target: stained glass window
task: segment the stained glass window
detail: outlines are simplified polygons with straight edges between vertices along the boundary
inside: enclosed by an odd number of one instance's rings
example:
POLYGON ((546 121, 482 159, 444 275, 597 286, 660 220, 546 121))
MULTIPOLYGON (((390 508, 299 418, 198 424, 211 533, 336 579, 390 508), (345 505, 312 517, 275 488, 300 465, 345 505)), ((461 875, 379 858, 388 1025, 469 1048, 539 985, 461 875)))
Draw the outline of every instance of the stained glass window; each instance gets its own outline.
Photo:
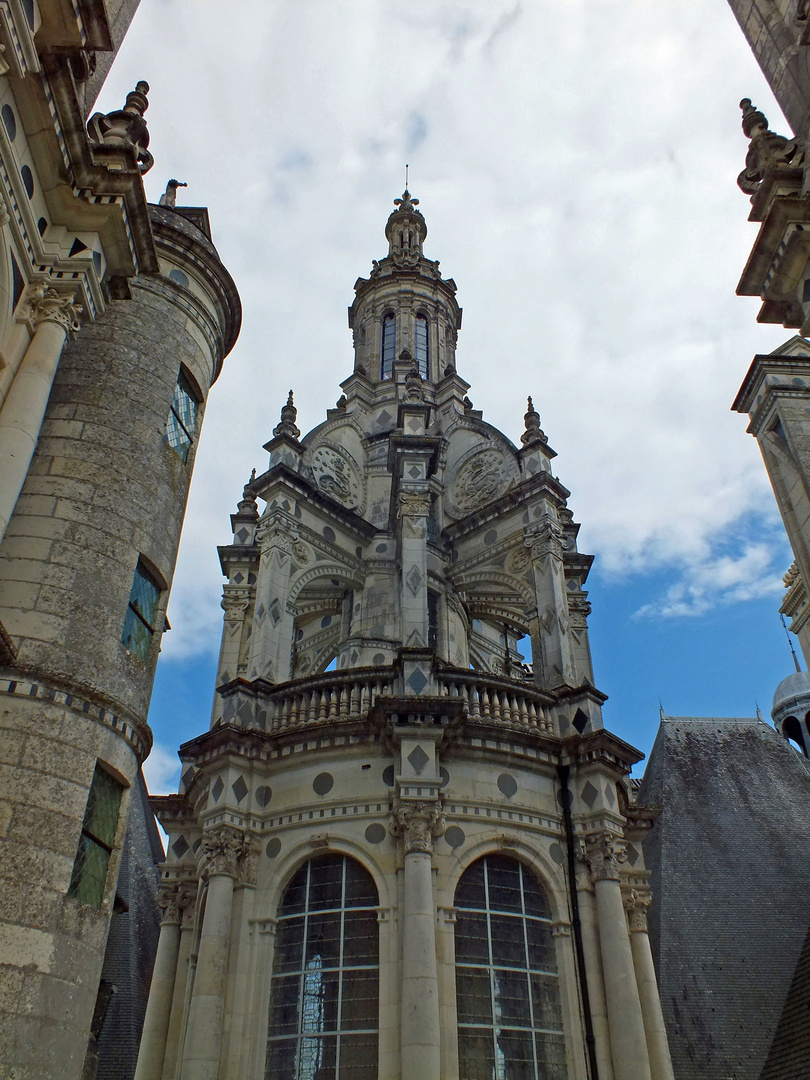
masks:
POLYGON ((459 909, 455 932, 457 1012, 459 1039, 459 1080, 566 1080, 565 1053, 559 986, 549 904, 543 889, 523 864, 506 856, 488 855, 472 864, 461 878, 456 891, 455 906, 459 909))
POLYGON ((396 349, 396 316, 392 313, 387 313, 383 319, 382 336, 381 367, 381 379, 388 379, 392 378, 396 349))
POLYGON ((165 438, 184 463, 187 461, 196 430, 197 414, 199 403, 198 398, 189 380, 181 369, 178 378, 166 426, 165 438))
POLYGON ((123 786, 97 764, 90 789, 77 852, 68 893, 83 903, 96 908, 100 908, 104 897, 109 861, 116 834, 123 786))
POLYGON ((428 330, 428 319, 423 315, 417 315, 415 322, 415 356, 416 362, 420 375, 423 379, 428 379, 429 373, 428 330))
POLYGON ((152 639, 155 632, 160 594, 161 590, 141 560, 139 560, 135 572, 122 633, 122 643, 146 663, 149 656, 152 639))
POLYGON ((367 871, 353 860, 336 854, 311 860, 298 870, 285 890, 279 910, 270 1002, 266 1080, 376 1080, 378 1071, 379 958, 376 887, 367 871))

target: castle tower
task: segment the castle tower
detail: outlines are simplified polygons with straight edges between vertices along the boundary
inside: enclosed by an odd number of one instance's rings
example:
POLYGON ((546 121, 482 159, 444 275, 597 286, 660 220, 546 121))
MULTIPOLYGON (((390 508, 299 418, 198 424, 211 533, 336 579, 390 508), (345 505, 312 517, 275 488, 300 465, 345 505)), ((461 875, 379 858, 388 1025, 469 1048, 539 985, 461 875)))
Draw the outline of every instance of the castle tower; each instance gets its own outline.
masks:
POLYGON ((121 110, 85 118, 95 51, 115 48, 104 8, 50 1, 14 7, 14 23, 3 22, 5 76, 0 81, 0 157, 4 174, 0 266, 0 848, 0 1073, 32 1080, 82 1077, 111 913, 128 808, 140 765, 152 746, 146 716, 206 395, 238 333, 241 312, 235 286, 213 247, 205 209, 147 205, 141 176, 152 164, 146 125, 147 83, 138 83, 121 110))
POLYGON ((455 287, 422 252, 428 229, 416 202, 406 190, 385 226, 390 250, 357 285, 348 320, 354 336, 354 369, 325 421, 302 438, 292 393, 268 444, 269 466, 249 481, 232 519, 233 543, 222 548, 224 627, 211 729, 183 746, 181 793, 152 800, 170 840, 163 876, 165 912, 138 1067, 137 1079, 352 1077, 421 1080, 494 1075, 495 1067, 532 1077, 664 1080, 672 1076, 646 929, 649 894, 640 841, 655 814, 633 803, 626 779, 640 754, 604 729, 588 648, 586 581, 592 557, 579 553, 566 490, 550 469, 554 455, 530 399, 519 448, 475 410, 454 359, 461 318, 455 287))

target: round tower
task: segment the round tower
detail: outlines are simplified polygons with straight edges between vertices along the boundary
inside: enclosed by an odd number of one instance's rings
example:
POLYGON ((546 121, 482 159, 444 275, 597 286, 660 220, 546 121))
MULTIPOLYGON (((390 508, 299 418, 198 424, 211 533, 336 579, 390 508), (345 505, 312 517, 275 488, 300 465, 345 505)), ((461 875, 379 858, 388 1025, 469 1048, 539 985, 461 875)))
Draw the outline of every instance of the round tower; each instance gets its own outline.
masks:
POLYGON ((148 209, 158 272, 111 280, 106 310, 69 340, 61 357, 31 466, 0 548, 0 621, 6 632, 0 678, 0 762, 0 860, 17 878, 18 907, 1 913, 14 944, 10 966, 15 967, 27 1013, 2 1017, 4 1058, 32 1078, 81 1076, 114 895, 118 862, 132 783, 152 744, 147 712, 192 470, 208 392, 239 332, 239 296, 211 241, 205 209, 154 207, 148 209))

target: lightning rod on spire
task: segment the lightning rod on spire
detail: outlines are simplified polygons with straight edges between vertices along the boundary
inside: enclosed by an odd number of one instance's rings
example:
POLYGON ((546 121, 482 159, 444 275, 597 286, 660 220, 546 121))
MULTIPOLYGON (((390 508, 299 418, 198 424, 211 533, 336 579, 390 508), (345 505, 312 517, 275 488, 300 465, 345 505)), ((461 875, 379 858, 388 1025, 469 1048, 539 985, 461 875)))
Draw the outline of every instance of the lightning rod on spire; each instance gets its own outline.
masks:
POLYGON ((779 617, 786 635, 791 654, 795 665, 796 672, 801 672, 801 668, 794 649, 783 614, 780 612, 779 617))

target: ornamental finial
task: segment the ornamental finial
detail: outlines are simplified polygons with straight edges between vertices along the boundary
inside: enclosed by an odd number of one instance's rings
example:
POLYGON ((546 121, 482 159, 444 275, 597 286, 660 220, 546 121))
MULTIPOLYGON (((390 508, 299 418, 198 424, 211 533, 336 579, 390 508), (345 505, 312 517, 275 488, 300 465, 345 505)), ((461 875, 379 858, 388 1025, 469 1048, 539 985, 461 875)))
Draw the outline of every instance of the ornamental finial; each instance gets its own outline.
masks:
POLYGON ((795 169, 802 165, 802 156, 795 139, 788 139, 769 130, 767 117, 751 103, 751 99, 743 98, 740 103, 743 131, 750 141, 746 159, 746 166, 737 179, 738 185, 744 193, 754 196, 758 191, 767 172, 774 170, 795 169))
POLYGON ((534 408, 531 395, 527 398, 528 408, 524 416, 525 431, 521 436, 521 442, 527 446, 532 443, 539 441, 545 443, 549 442, 547 437, 540 427, 540 417, 534 408))
POLYGON ((273 432, 274 438, 283 435, 296 440, 300 437, 300 431, 295 423, 297 416, 297 410, 294 405, 292 388, 290 389, 287 401, 281 410, 280 423, 274 428, 273 432))

